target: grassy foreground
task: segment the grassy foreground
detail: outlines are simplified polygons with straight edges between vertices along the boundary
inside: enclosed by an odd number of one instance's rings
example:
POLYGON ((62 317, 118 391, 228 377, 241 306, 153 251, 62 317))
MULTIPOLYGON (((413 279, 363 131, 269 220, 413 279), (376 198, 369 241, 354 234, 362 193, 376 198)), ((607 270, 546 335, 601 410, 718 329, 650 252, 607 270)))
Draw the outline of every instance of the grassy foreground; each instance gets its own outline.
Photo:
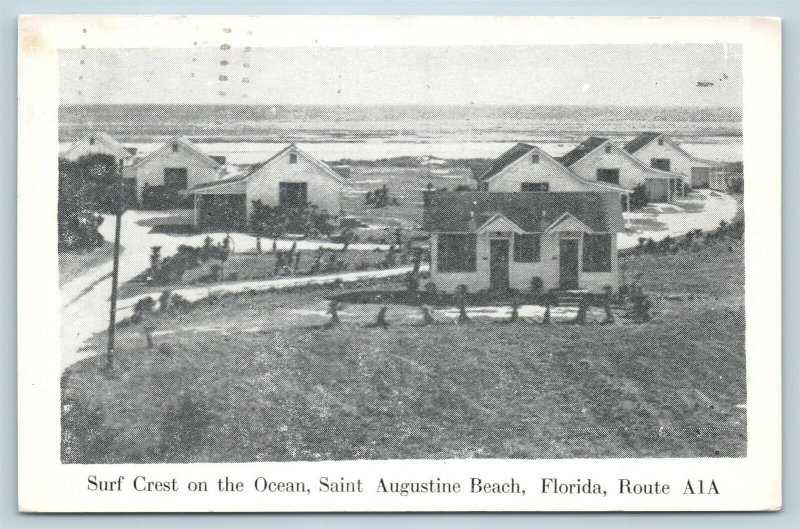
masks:
POLYGON ((322 331, 325 289, 222 297, 216 304, 199 303, 189 313, 155 315, 156 348, 147 350, 139 325, 129 325, 120 330, 117 361, 111 376, 103 372, 104 358, 89 358, 68 369, 63 376, 62 457, 65 462, 195 462, 421 458, 736 457, 746 456, 746 435, 743 272, 741 242, 719 241, 697 251, 628 257, 628 274, 640 273, 644 290, 654 295, 653 321, 641 325, 619 319, 615 325, 541 325, 524 322, 505 325, 478 318, 468 325, 446 324, 422 327, 390 317, 389 329, 367 328, 378 307, 346 305, 342 326, 322 331))

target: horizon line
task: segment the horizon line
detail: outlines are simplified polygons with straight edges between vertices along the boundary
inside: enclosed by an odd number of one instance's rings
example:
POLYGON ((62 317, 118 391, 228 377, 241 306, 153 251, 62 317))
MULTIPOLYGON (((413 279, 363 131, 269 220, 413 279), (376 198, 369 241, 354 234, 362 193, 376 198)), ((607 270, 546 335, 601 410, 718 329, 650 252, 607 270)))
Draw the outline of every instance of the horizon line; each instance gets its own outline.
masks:
POLYGON ((703 105, 681 104, 623 104, 607 103, 593 104, 571 103, 250 103, 230 102, 168 103, 138 102, 114 103, 60 103, 58 107, 77 106, 132 106, 136 105, 145 106, 323 106, 327 107, 346 106, 360 107, 383 106, 393 106, 397 107, 408 106, 453 107, 486 106, 505 107, 524 106, 608 107, 635 108, 711 108, 742 109, 743 105, 703 105))

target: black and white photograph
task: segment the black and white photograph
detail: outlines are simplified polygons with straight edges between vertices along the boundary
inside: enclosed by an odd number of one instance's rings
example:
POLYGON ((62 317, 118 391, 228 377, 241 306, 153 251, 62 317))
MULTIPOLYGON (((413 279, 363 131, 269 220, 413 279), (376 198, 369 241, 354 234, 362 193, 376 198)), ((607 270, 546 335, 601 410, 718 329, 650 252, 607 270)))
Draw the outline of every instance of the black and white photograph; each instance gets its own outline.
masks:
POLYGON ((757 157, 745 156, 743 43, 735 40, 521 43, 362 45, 264 45, 259 18, 249 18, 175 45, 131 47, 90 44, 99 24, 71 25, 77 45, 57 49, 57 155, 46 178, 57 190, 57 245, 58 269, 58 349, 48 356, 59 365, 59 464, 81 469, 81 465, 395 461, 746 460, 750 454, 748 360, 746 333, 753 320, 745 294, 745 189, 762 186, 767 178, 757 157))

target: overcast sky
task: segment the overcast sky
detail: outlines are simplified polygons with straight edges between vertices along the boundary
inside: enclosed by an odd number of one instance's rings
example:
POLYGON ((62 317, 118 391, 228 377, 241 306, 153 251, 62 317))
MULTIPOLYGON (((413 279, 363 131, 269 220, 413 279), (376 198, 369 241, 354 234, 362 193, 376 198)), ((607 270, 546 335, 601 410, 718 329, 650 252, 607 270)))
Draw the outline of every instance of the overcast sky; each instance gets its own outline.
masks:
POLYGON ((741 49, 740 45, 692 44, 688 45, 587 45, 554 46, 317 48, 187 49, 65 50, 60 55, 61 95, 63 104, 100 103, 164 103, 208 104, 219 103, 287 104, 557 104, 668 106, 741 106, 741 49), (698 82, 714 84, 699 87, 698 82))

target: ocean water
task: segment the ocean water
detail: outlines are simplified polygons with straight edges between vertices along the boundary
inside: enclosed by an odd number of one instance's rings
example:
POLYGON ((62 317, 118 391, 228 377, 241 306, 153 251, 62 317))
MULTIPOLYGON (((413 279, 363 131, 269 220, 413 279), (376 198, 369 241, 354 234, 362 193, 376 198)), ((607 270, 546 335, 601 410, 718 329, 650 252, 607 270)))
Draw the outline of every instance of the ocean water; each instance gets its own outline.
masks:
POLYGON ((667 133, 681 143, 690 145, 692 154, 730 161, 741 159, 741 110, 737 108, 634 107, 606 106, 423 106, 417 105, 393 106, 204 105, 70 105, 59 108, 59 134, 62 144, 67 145, 92 130, 103 130, 127 145, 138 145, 146 152, 174 135, 186 135, 205 145, 209 154, 231 154, 238 163, 256 162, 290 142, 306 145, 309 152, 329 161, 344 158, 362 159, 425 154, 444 157, 494 157, 516 141, 536 142, 556 156, 590 135, 603 135, 622 142, 642 131, 658 131, 667 133))

